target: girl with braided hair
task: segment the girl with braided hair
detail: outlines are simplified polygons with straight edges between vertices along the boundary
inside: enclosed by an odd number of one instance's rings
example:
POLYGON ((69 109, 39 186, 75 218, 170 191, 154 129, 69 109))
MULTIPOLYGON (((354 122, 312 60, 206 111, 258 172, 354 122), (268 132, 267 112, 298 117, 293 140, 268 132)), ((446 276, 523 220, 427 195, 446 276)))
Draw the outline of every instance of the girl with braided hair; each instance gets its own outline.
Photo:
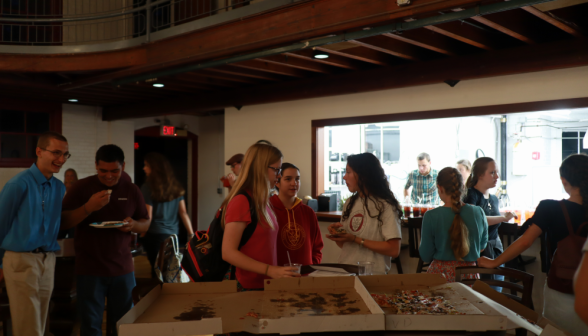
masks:
MULTIPOLYGON (((570 197, 566 200, 544 200, 540 202, 532 218, 528 220, 532 223, 525 233, 505 250, 500 256, 493 260, 485 257, 478 258, 478 265, 487 268, 495 268, 515 258, 530 247, 537 238, 545 233, 548 247, 547 252, 551 254, 558 247, 558 243, 569 236, 568 222, 573 230, 581 237, 587 237, 586 229, 588 222, 588 156, 584 154, 574 154, 566 158, 562 163, 559 170, 563 188, 570 197)), ((574 310, 574 306, 576 302, 571 279, 565 280, 565 274, 549 271, 544 289, 544 307, 543 316, 557 324, 561 329, 573 335, 588 335, 588 325, 584 324, 574 310), (556 283, 558 288, 552 288, 556 283)), ((550 268, 560 267, 554 258, 550 268)), ((550 259, 551 255, 543 256, 550 259)))
POLYGON ((357 264, 357 262, 365 261, 374 262, 372 274, 387 274, 391 266, 391 259, 399 256, 401 235, 400 222, 402 215, 401 207, 390 188, 386 175, 378 159, 371 152, 347 156, 347 162, 346 173, 344 179, 349 190, 353 195, 344 203, 341 223, 334 223, 329 226, 329 232, 342 227, 347 233, 326 236, 329 240, 335 241, 341 249, 339 263, 346 264, 357 264))
POLYGON ((455 282, 455 267, 464 266, 476 266, 475 262, 480 256, 480 252, 485 248, 488 238, 488 227, 485 214, 480 207, 464 204, 462 200, 465 189, 461 173, 456 168, 448 167, 441 170, 437 177, 437 188, 444 205, 435 209, 426 212, 423 219, 419 253, 422 260, 430 263, 427 273, 443 274, 448 282, 455 282))

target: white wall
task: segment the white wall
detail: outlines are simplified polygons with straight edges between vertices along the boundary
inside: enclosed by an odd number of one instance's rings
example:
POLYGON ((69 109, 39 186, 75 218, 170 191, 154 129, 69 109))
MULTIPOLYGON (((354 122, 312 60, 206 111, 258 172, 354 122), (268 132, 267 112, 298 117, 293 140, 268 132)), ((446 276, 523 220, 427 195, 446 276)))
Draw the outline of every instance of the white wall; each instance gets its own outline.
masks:
MULTIPOLYGON (((60 173, 54 175, 62 181, 65 169, 72 168, 76 170, 80 179, 95 174, 95 154, 98 148, 105 144, 115 144, 121 147, 125 153, 126 171, 134 179, 134 130, 132 121, 122 121, 106 122, 102 121, 101 108, 89 106, 70 104, 62 104, 62 134, 68 139, 69 149, 72 156, 63 167, 60 173)), ((7 181, 25 168, 0 168, 0 190, 7 181)))
POLYGON ((96 174, 95 163, 95 156, 96 152, 102 145, 109 144, 114 144, 120 147, 124 151, 125 157, 125 170, 134 181, 134 122, 125 120, 108 122, 102 120, 102 113, 100 107, 89 106, 70 104, 63 104, 62 125, 62 134, 68 139, 69 149, 72 156, 63 167, 60 173, 54 175, 63 181, 63 176, 66 169, 71 168, 75 169, 80 179, 92 175, 96 174))
MULTIPOLYGON (((244 152, 248 146, 260 139, 266 139, 274 143, 285 154, 285 160, 296 164, 301 170, 303 176, 300 195, 311 195, 311 121, 319 119, 408 112, 526 102, 583 97, 588 96, 588 66, 576 68, 532 73, 464 81, 452 88, 445 84, 440 84, 331 97, 243 107, 240 111, 230 108, 225 110, 225 159, 236 152, 244 152)), ((423 135, 433 143, 441 140, 423 135)), ((448 135, 455 130, 447 130, 448 135)))

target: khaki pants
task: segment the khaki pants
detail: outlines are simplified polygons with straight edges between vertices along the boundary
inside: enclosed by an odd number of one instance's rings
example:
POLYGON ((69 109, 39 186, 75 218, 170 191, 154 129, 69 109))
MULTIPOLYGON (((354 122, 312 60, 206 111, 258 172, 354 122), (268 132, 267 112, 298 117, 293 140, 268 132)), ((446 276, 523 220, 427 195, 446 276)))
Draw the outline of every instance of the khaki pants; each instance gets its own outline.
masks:
POLYGON ((20 336, 41 336, 44 334, 50 300, 54 285, 55 257, 54 252, 40 253, 14 252, 6 251, 3 260, 3 266, 7 292, 9 299, 11 316, 13 327, 13 334, 20 336))

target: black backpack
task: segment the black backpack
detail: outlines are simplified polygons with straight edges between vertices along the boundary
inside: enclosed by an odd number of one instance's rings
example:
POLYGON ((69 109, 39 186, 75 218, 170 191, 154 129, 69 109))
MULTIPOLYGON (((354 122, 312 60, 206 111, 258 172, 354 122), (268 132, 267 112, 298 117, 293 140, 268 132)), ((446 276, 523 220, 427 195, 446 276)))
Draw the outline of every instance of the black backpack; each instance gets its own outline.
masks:
MULTIPOLYGON (((234 278, 234 267, 222 259, 222 244, 224 231, 221 225, 224 209, 220 208, 217 212, 207 231, 196 232, 195 235, 187 245, 181 263, 183 269, 190 278, 192 282, 205 282, 222 281, 231 267, 231 278, 234 278)), ((246 191, 237 195, 244 195, 249 203, 251 218, 251 223, 247 226, 243 232, 239 246, 239 249, 246 244, 253 234, 257 226, 258 219, 256 211, 251 198, 246 191)))

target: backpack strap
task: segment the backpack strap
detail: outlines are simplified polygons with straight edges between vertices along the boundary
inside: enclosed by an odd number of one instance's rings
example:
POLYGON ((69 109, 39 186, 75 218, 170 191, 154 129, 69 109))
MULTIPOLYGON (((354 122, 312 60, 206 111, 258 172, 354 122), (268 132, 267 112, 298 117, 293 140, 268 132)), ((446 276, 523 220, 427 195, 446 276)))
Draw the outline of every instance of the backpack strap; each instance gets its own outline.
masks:
POLYGON ((560 203, 564 216, 566 222, 567 228, 568 226, 569 235, 574 235, 574 232, 569 215, 569 214, 565 205, 564 201, 562 200, 560 203))
MULTIPOLYGON (((248 224, 243 232, 239 246, 239 250, 245 245, 252 236, 257 227, 258 221, 258 217, 256 209, 252 199, 247 192, 242 192, 237 195, 244 195, 247 199, 250 208, 250 212, 251 222, 248 224)), ((232 265, 231 266, 229 280, 236 280, 236 267, 232 265)))

